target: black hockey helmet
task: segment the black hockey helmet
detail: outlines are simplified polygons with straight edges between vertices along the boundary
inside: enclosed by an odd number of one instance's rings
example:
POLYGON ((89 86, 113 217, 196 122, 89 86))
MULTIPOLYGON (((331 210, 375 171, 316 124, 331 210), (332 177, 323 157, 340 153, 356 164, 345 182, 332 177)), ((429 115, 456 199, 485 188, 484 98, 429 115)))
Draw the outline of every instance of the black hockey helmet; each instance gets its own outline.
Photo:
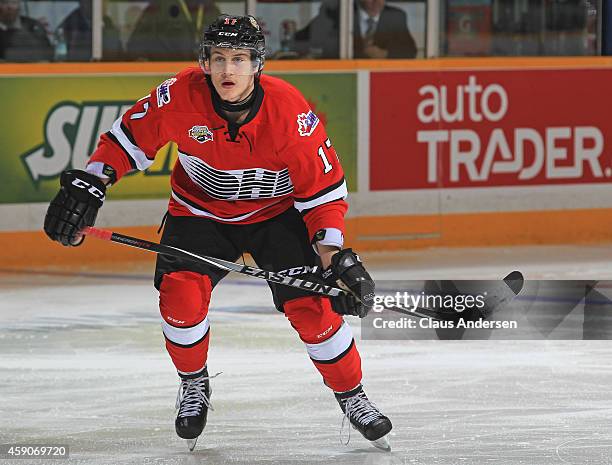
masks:
POLYGON ((265 39, 262 31, 256 19, 252 16, 248 15, 243 16, 221 15, 204 31, 199 52, 199 61, 201 66, 205 68, 205 61, 210 60, 211 47, 215 47, 237 49, 246 49, 251 51, 251 58, 257 65, 254 74, 260 74, 264 64, 265 56, 265 39))

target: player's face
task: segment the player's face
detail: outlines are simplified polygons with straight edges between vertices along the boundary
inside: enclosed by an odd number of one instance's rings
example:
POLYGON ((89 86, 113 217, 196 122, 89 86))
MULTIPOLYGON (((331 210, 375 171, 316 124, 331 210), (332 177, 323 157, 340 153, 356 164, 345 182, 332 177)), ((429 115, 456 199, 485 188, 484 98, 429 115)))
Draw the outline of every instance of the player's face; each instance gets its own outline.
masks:
POLYGON ((248 97, 254 87, 254 75, 258 67, 251 59, 251 54, 249 50, 241 49, 217 48, 213 47, 211 51, 211 57, 206 70, 210 75, 213 84, 216 90, 222 99, 229 102, 238 102, 248 97))

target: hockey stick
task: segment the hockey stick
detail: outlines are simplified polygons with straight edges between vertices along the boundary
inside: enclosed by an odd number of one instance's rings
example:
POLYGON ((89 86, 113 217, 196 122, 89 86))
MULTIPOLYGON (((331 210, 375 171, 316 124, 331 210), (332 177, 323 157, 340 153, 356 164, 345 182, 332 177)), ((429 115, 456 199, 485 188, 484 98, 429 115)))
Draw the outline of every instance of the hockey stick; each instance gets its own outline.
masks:
POLYGON ((203 262, 226 271, 231 271, 251 276, 272 282, 298 288, 320 294, 333 297, 348 293, 344 290, 320 283, 316 283, 293 277, 284 275, 282 273, 267 271, 225 260, 196 254, 173 246, 161 244, 113 232, 92 227, 86 227, 83 231, 86 235, 113 242, 157 253, 176 257, 198 262, 203 262))
MULTIPOLYGON (((82 233, 96 238, 113 242, 152 252, 176 257, 198 262, 203 262, 226 271, 231 271, 265 280, 271 282, 301 289, 311 292, 331 297, 350 294, 346 291, 336 287, 299 278, 279 272, 268 271, 253 267, 217 258, 200 255, 175 247, 92 227, 85 227, 82 233)), ((408 309, 396 306, 385 306, 386 309, 420 319, 427 318, 444 321, 458 319, 458 312, 442 312, 420 307, 415 307, 408 309)), ((497 303, 496 307, 514 297, 521 289, 523 285, 523 278, 521 272, 515 271, 504 278, 504 282, 512 292, 508 296, 497 303)))
MULTIPOLYGON (((84 227, 83 233, 92 237, 117 243, 152 252, 176 257, 198 262, 203 262, 223 270, 236 272, 241 274, 266 280, 266 281, 302 289, 311 292, 331 297, 349 294, 345 290, 328 285, 286 275, 281 272, 268 271, 217 258, 200 255, 175 247, 125 235, 118 233, 93 227, 84 227)), ((391 310, 417 318, 448 319, 440 316, 439 312, 424 308, 416 308, 408 310, 400 307, 385 307, 391 310)))

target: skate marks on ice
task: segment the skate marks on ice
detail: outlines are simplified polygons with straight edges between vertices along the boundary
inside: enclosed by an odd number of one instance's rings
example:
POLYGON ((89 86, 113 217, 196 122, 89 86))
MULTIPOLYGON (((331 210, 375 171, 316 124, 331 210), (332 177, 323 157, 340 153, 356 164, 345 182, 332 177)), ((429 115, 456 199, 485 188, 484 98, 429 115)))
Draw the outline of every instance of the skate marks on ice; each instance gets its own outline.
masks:
POLYGON ((270 464, 409 465, 555 464, 602 465, 612 463, 610 424, 612 409, 608 387, 612 384, 611 347, 604 341, 360 341, 358 320, 349 318, 363 357, 366 388, 369 396, 395 424, 390 436, 393 452, 378 451, 356 433, 348 446, 341 446, 338 437, 342 415, 333 396, 326 390, 285 318, 271 307, 267 288, 246 288, 225 283, 216 290, 212 302, 210 364, 213 371, 224 371, 225 376, 215 379, 215 409, 193 453, 174 432, 174 401, 178 381, 163 347, 155 293, 148 293, 149 283, 128 283, 118 288, 116 283, 100 282, 88 285, 30 287, 29 292, 2 292, 3 302, 22 313, 0 312, 0 442, 68 443, 71 457, 61 464, 95 465, 270 464), (121 300, 109 305, 108 295, 121 292, 121 300))
POLYGON ((607 464, 612 463, 612 435, 607 435, 596 433, 590 436, 572 439, 564 442, 557 447, 555 452, 558 458, 565 464, 573 464, 578 463, 582 464, 595 463, 607 464))
MULTIPOLYGON (((406 464, 536 464, 541 465, 561 463, 559 456, 569 463, 609 465, 612 461, 611 433, 609 419, 612 414, 612 403, 607 393, 612 374, 606 361, 610 350, 605 342, 494 342, 414 342, 405 355, 406 369, 403 376, 390 369, 378 371, 393 358, 399 356, 396 343, 378 341, 378 346, 387 345, 389 355, 378 354, 365 361, 367 378, 371 380, 379 374, 384 377, 387 388, 378 403, 395 423, 391 438, 394 452, 399 452, 406 464), (395 386, 395 399, 388 396, 389 386, 395 386), (403 396, 405 379, 410 381, 403 396), (581 447, 571 448, 572 443, 581 447)), ((376 342, 361 343, 364 352, 376 342)), ((371 381, 367 381, 368 390, 372 391, 371 381)))

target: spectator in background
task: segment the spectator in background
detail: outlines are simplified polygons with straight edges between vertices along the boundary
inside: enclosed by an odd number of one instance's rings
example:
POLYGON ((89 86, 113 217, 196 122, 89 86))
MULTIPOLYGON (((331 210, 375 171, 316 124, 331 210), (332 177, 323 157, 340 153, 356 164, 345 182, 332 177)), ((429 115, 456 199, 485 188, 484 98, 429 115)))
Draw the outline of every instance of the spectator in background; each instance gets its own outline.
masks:
MULTIPOLYGON (((67 48, 67 53, 66 60, 71 61, 87 61, 91 60, 92 53, 92 0, 79 0, 79 7, 72 11, 57 28, 58 33, 63 34, 67 48)), ((121 58, 122 47, 119 37, 119 32, 108 15, 103 15, 103 58, 109 60, 121 58)))
POLYGON ((338 0, 323 0, 320 7, 319 14, 311 20, 309 24, 302 29, 297 31, 294 36, 294 46, 297 53, 301 56, 309 58, 321 58, 328 59, 339 58, 339 4, 338 0))
MULTIPOLYGON (((354 19, 354 58, 416 58, 416 44, 408 28, 406 15, 401 9, 385 5, 385 0, 357 0, 354 19)), ((339 0, 323 0, 319 14, 304 28, 296 32, 295 37, 296 50, 302 55, 318 58, 339 58, 339 0)))
POLYGON ((546 6, 545 10, 546 18, 546 28, 543 55, 571 56, 578 56, 588 54, 587 41, 587 23, 589 6, 585 0, 557 0, 546 6))
POLYGON ((44 27, 40 22, 31 18, 19 15, 21 6, 20 0, 0 0, 0 60, 15 62, 48 61, 53 60, 53 50, 44 27))
POLYGON ((133 59, 166 60, 170 61, 177 60, 192 61, 197 55, 197 51, 203 29, 218 17, 220 13, 212 0, 153 0, 143 12, 134 29, 127 44, 127 55, 133 59))
POLYGON ((354 58, 416 58, 416 44, 407 26, 407 16, 401 9, 385 5, 385 0, 360 0, 354 20, 354 58))

